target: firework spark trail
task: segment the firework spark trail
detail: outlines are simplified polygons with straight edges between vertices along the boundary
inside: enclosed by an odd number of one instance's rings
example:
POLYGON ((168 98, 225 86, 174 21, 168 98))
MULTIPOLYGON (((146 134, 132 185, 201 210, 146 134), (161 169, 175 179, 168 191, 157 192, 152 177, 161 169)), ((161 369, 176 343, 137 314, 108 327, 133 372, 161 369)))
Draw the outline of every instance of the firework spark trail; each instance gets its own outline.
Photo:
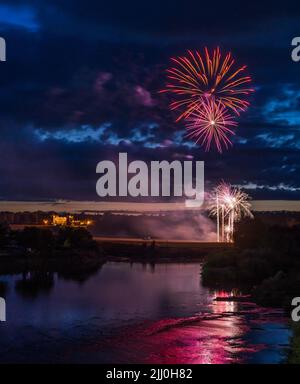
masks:
POLYGON ((247 66, 235 67, 235 61, 232 57, 231 52, 222 57, 219 47, 210 52, 206 47, 203 56, 197 51, 188 50, 188 55, 170 59, 174 62, 175 66, 167 70, 168 82, 165 89, 160 92, 174 93, 179 100, 172 102, 170 106, 172 110, 183 109, 177 120, 178 121, 189 116, 198 105, 200 99, 204 96, 208 97, 212 96, 236 114, 247 109, 249 102, 245 99, 254 89, 250 88, 251 77, 244 74, 247 66))
MULTIPOLYGON (((211 216, 217 216, 217 220, 222 220, 222 241, 224 241, 224 232, 226 232, 227 240, 229 242, 233 241, 234 228, 234 224, 239 221, 240 221, 242 217, 248 217, 253 218, 253 215, 251 211, 251 205, 249 201, 250 200, 249 196, 238 188, 233 187, 229 184, 222 182, 213 191, 210 196, 209 203, 209 208, 211 216), (227 219, 227 224, 225 224, 225 219, 227 219)), ((218 239, 220 239, 220 235, 218 232, 218 239)), ((218 228, 220 228, 220 224, 218 222, 218 228)))
POLYGON ((213 142, 220 153, 222 153, 223 146, 227 149, 232 144, 228 136, 236 134, 231 128, 236 127, 237 123, 227 111, 226 107, 221 102, 217 102, 212 98, 204 97, 189 115, 186 127, 188 131, 186 136, 205 147, 205 151, 209 151, 213 142))

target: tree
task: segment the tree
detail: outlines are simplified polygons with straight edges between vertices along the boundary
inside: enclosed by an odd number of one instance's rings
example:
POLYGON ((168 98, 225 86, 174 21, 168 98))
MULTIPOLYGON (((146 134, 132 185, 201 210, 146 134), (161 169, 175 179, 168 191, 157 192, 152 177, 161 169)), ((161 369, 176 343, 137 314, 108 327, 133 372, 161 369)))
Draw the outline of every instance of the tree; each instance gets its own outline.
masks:
POLYGON ((3 247, 9 244, 9 238, 10 230, 8 226, 8 225, 1 223, 0 226, 0 246, 3 247))
POLYGON ((55 243, 54 235, 51 230, 46 229, 42 229, 35 227, 25 227, 23 231, 22 231, 17 235, 19 242, 19 244, 27 248, 31 248, 34 250, 39 250, 39 251, 52 249, 55 243))

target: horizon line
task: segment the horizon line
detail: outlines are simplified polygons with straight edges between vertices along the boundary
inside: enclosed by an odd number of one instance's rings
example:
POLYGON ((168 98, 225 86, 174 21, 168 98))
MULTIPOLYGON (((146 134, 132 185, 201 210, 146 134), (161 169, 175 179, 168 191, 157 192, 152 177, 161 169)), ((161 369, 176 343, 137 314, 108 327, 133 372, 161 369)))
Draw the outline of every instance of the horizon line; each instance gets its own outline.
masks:
MULTIPOLYGON (((60 200, 44 201, 6 200, 0 201, 0 212, 32 212, 39 211, 50 212, 50 211, 75 213, 76 212, 102 212, 115 211, 122 212, 149 212, 172 211, 182 211, 201 210, 205 208, 205 205, 199 208, 187 208, 184 203, 152 203, 122 202, 88 201, 64 200, 58 199, 60 200)), ((253 211, 258 212, 268 211, 273 212, 287 211, 294 212, 300 212, 300 200, 252 200, 251 203, 253 211)))

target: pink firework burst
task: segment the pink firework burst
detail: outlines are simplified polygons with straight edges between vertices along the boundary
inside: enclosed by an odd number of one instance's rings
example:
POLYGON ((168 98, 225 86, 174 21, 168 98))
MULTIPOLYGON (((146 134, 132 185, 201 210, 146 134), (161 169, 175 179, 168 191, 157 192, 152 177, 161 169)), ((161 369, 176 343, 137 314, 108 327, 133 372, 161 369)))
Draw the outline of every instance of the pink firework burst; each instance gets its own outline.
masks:
POLYGON ((249 105, 247 98, 254 90, 251 86, 251 77, 246 74, 247 65, 238 66, 230 53, 223 55, 219 47, 210 52, 206 47, 203 53, 189 50, 187 55, 178 57, 171 58, 173 66, 167 70, 167 76, 168 80, 165 89, 160 92, 166 92, 174 96, 175 100, 170 104, 171 110, 181 110, 177 121, 189 116, 192 111, 198 106, 199 99, 205 96, 213 96, 215 100, 219 101, 230 110, 236 114, 246 110, 249 105))
POLYGON ((222 153, 224 146, 227 150, 232 143, 229 137, 235 134, 232 128, 236 128, 237 123, 232 116, 227 110, 225 106, 219 101, 215 101, 215 99, 211 97, 204 97, 189 115, 186 127, 188 131, 187 136, 188 137, 201 145, 205 147, 205 151, 209 151, 213 142, 220 153, 222 153))

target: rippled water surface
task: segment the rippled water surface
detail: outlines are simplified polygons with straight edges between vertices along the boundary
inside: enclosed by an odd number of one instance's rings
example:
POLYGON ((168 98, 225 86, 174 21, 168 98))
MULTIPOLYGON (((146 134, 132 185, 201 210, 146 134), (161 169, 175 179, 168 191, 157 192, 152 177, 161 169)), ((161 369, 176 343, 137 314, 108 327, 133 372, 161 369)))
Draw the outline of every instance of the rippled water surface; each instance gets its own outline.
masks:
POLYGON ((0 362, 56 362, 97 363, 278 363, 283 361, 288 345, 290 334, 286 319, 279 310, 261 308, 251 303, 215 302, 214 298, 225 293, 211 291, 201 285, 200 264, 165 264, 147 265, 123 263, 106 263, 97 271, 90 275, 54 274, 32 274, 0 277, 7 304, 7 323, 0 323, 0 362))

